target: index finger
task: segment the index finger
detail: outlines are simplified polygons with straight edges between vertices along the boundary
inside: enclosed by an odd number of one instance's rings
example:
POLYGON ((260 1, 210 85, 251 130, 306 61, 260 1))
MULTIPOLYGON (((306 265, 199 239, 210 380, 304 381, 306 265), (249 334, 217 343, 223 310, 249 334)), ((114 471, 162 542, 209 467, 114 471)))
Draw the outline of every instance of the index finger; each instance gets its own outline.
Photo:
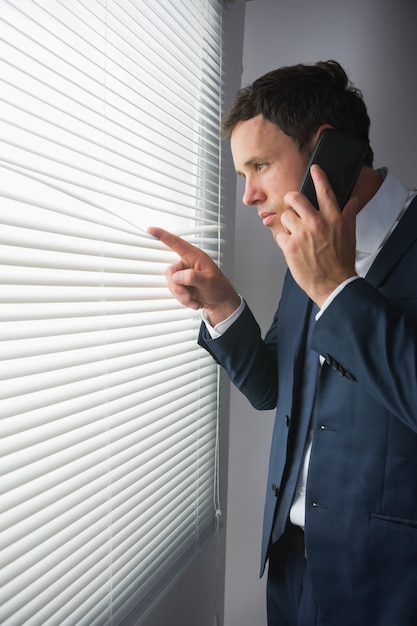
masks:
POLYGON ((316 164, 311 166, 311 175, 315 188, 320 210, 328 210, 337 209, 339 212, 344 208, 339 206, 336 196, 325 172, 321 167, 316 164))
POLYGON ((191 252, 195 249, 193 245, 189 243, 180 237, 170 232, 158 227, 151 227, 153 226, 147 228, 147 232, 154 237, 158 239, 165 245, 171 249, 175 252, 181 257, 191 252))

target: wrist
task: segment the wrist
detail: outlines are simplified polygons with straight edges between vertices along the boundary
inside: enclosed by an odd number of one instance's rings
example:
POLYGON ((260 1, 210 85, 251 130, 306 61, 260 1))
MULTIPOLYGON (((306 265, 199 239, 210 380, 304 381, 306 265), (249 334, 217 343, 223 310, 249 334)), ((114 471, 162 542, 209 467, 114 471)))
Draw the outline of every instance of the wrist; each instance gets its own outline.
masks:
POLYGON ((215 307, 205 307, 205 317, 211 326, 214 327, 219 324, 223 322, 233 315, 241 305, 242 299, 239 294, 235 293, 233 297, 229 300, 227 302, 223 302, 215 307))

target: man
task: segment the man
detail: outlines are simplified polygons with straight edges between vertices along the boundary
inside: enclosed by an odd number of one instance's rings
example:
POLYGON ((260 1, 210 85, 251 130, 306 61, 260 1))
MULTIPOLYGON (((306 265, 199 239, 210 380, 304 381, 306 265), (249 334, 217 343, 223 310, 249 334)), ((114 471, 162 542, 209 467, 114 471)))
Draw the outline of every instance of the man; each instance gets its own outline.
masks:
POLYGON ((340 64, 333 61, 311 65, 299 65, 270 72, 239 92, 222 128, 225 136, 229 137, 236 171, 245 178, 244 204, 253 206, 285 255, 288 269, 279 307, 264 340, 249 308, 215 264, 203 252, 164 230, 151 227, 150 232, 178 253, 181 259, 167 270, 168 285, 176 298, 186 306, 204 311, 199 341, 227 370, 231 379, 257 409, 277 408, 271 452, 264 522, 262 569, 269 558, 268 587, 268 622, 270 626, 414 626, 417 622, 417 354, 417 202, 414 192, 406 188, 390 171, 373 169, 371 147, 346 207, 339 207, 324 172, 314 165, 311 170, 320 208, 317 212, 298 188, 310 155, 322 131, 330 126, 363 139, 369 145, 369 118, 360 92, 353 88, 340 64), (309 356, 318 370, 309 411, 309 435, 300 438, 304 387, 309 356), (283 504, 293 467, 298 478, 296 492, 290 491, 290 511, 283 504), (300 461, 296 460, 297 439, 304 445, 300 461), (310 315, 311 305, 317 305, 319 313, 310 315))

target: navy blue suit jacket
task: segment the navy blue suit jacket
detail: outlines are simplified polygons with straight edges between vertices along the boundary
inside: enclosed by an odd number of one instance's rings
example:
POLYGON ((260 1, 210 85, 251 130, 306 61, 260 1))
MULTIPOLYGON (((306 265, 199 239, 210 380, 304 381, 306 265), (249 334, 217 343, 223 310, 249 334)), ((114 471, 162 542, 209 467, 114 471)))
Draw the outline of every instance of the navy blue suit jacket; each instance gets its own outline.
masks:
MULTIPOLYGON (((416 199, 409 208, 373 264, 365 279, 357 279, 346 286, 315 323, 311 347, 326 358, 319 377, 317 401, 313 427, 314 433, 307 485, 305 538, 308 557, 307 562, 320 607, 328 626, 414 626, 417 622, 417 205, 416 199)), ((262 571, 267 559, 276 502, 276 486, 280 486, 286 459, 287 444, 298 394, 298 375, 302 360, 304 332, 308 300, 288 272, 279 306, 271 327, 263 341, 258 326, 248 307, 223 336, 213 341, 202 325, 199 341, 228 372, 231 379, 257 409, 277 408, 271 451, 265 510, 262 550, 262 571)))

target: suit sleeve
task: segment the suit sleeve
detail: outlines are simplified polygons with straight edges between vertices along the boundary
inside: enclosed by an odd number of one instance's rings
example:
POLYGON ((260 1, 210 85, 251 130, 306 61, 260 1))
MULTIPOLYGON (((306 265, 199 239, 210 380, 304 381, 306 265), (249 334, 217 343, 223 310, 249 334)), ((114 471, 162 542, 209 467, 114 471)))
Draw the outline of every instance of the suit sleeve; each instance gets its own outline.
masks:
POLYGON ((246 303, 245 308, 240 316, 222 336, 216 339, 211 338, 203 322, 201 326, 198 343, 208 351, 219 364, 225 368, 231 380, 248 399, 256 409, 268 409, 275 408, 277 400, 277 375, 275 330, 276 324, 276 318, 263 341, 260 328, 246 303))
POLYGON ((316 324, 312 339, 312 347, 325 357, 327 363, 342 375, 352 379, 385 408, 417 432, 417 297, 413 273, 409 272, 409 284, 394 284, 389 288, 376 289, 363 279, 357 280, 347 285, 326 310, 316 324))

